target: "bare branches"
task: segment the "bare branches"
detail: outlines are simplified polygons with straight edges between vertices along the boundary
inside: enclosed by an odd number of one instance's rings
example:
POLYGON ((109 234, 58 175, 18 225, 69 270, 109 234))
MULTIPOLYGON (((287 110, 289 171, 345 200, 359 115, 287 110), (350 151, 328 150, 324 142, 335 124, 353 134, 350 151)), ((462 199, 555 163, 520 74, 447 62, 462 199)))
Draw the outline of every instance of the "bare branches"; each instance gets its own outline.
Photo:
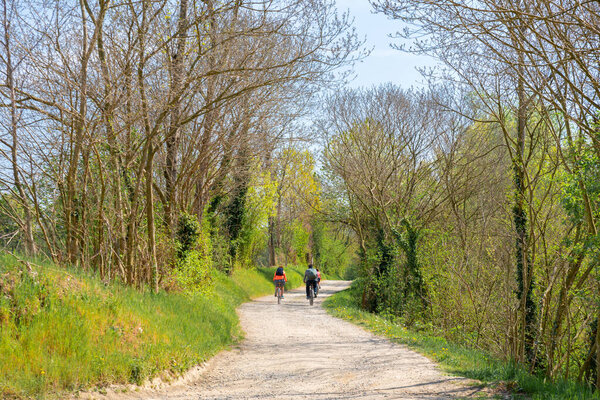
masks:
POLYGON ((346 16, 339 17, 330 1, 231 1, 219 2, 192 0, 170 1, 101 1, 97 3, 81 0, 76 6, 67 1, 36 2, 9 2, 5 3, 4 34, 0 59, 3 73, 15 77, 2 86, 1 110, 14 113, 11 135, 1 134, 0 165, 3 174, 12 165, 11 180, 3 179, 0 191, 13 201, 16 197, 29 217, 14 207, 5 209, 14 217, 29 223, 35 242, 58 259, 94 268, 110 279, 119 275, 132 284, 155 283, 172 268, 173 228, 181 212, 191 212, 201 217, 210 199, 230 189, 238 158, 263 160, 294 134, 298 117, 304 115, 315 93, 342 80, 336 71, 361 57, 360 46, 346 16))

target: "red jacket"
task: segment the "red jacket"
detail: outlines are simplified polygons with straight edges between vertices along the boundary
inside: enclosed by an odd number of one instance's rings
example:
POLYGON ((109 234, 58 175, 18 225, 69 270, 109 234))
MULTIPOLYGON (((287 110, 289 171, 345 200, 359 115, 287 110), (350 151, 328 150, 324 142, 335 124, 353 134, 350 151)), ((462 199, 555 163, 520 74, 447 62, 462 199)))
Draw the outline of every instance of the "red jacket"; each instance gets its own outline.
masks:
POLYGON ((284 271, 283 275, 276 275, 277 271, 276 270, 274 277, 273 276, 273 281, 279 280, 283 280, 282 279, 286 282, 287 282, 287 278, 285 273, 284 271))

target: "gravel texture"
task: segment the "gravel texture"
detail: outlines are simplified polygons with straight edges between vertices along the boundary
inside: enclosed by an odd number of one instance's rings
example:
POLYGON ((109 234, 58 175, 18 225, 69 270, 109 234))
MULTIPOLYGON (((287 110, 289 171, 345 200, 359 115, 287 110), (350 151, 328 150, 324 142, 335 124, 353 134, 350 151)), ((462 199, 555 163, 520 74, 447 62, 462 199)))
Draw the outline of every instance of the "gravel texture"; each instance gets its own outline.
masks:
POLYGON ((437 399, 486 398, 487 394, 469 380, 444 374, 429 359, 402 346, 390 342, 348 322, 329 316, 320 305, 324 298, 349 286, 349 281, 325 281, 314 305, 309 307, 303 288, 287 293, 280 306, 272 295, 243 304, 238 310, 242 326, 247 335, 242 343, 234 349, 220 353, 201 368, 197 368, 178 381, 167 385, 150 384, 143 388, 123 393, 113 389, 105 395, 88 394, 89 398, 120 399, 157 399, 172 400, 195 399, 437 399))

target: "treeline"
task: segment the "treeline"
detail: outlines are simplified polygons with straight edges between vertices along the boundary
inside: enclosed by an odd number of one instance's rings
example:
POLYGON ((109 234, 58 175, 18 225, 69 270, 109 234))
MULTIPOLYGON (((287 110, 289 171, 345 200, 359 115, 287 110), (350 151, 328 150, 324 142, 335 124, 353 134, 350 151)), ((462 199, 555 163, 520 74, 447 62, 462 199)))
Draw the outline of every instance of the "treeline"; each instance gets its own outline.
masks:
POLYGON ((49 257, 59 264, 70 264, 95 271, 106 281, 119 278, 132 285, 201 287, 209 278, 208 269, 216 267, 226 271, 255 262, 270 264, 303 261, 307 252, 318 253, 316 246, 345 246, 347 233, 324 235, 331 241, 313 240, 332 228, 318 218, 321 192, 310 153, 302 149, 308 137, 301 123, 316 93, 340 82, 344 75, 337 72, 361 56, 360 47, 347 16, 338 14, 331 1, 102 0, 97 2, 60 0, 3 1, 0 7, 0 50, 2 131, 0 137, 0 242, 5 249, 49 257))
POLYGON ((339 193, 338 219, 352 227, 360 244, 362 304, 365 309, 385 314, 414 327, 434 330, 452 339, 493 352, 551 378, 575 379, 598 386, 600 358, 598 247, 598 228, 600 200, 600 63, 600 3, 554 0, 509 1, 399 1, 374 1, 377 10, 408 25, 399 35, 415 39, 408 50, 437 57, 440 66, 424 73, 430 84, 428 90, 403 90, 390 85, 368 90, 352 90, 330 97, 320 129, 325 146, 324 167, 329 173, 328 186, 339 193))

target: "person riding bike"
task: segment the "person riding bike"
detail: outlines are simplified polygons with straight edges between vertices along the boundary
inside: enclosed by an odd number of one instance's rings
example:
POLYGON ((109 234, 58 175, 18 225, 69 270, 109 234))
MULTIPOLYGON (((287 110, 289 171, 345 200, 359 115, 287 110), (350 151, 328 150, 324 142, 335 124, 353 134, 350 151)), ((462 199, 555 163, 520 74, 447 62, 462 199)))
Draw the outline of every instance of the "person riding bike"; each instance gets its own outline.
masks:
POLYGON ((283 299, 284 287, 285 283, 287 282, 287 278, 283 267, 278 267, 275 272, 273 279, 275 286, 275 292, 274 296, 277 297, 277 288, 280 287, 281 289, 282 296, 281 296, 283 299))
POLYGON ((307 300, 309 297, 309 289, 312 284, 315 298, 317 295, 317 280, 318 276, 317 271, 313 266, 312 264, 309 264, 304 276, 304 282, 306 285, 306 290, 307 300))
POLYGON ((317 287, 319 291, 321 288, 320 282, 321 280, 321 273, 319 269, 320 268, 316 268, 317 274, 317 287))

